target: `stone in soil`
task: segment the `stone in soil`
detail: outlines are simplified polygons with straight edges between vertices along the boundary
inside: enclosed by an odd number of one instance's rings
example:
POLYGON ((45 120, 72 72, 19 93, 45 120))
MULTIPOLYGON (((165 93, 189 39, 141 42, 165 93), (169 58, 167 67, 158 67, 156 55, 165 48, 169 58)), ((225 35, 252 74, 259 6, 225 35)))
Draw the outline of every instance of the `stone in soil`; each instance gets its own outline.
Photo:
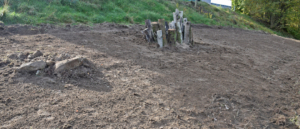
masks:
POLYGON ((8 53, 7 58, 12 59, 17 59, 18 58, 17 54, 12 53, 14 54, 9 54, 8 53))
POLYGON ((16 71, 21 72, 30 72, 40 70, 45 68, 46 66, 46 62, 42 61, 37 61, 35 62, 31 62, 23 64, 18 68, 17 67, 16 71))
POLYGON ((32 54, 27 57, 30 59, 32 59, 43 55, 44 54, 40 51, 38 50, 32 54))
POLYGON ((70 70, 78 67, 82 65, 89 66, 86 64, 89 64, 87 59, 83 57, 76 57, 74 58, 65 60, 57 62, 56 63, 54 67, 54 73, 59 73, 66 70, 70 70))
POLYGON ((28 54, 29 53, 20 53, 17 55, 18 59, 23 60, 27 58, 28 54))

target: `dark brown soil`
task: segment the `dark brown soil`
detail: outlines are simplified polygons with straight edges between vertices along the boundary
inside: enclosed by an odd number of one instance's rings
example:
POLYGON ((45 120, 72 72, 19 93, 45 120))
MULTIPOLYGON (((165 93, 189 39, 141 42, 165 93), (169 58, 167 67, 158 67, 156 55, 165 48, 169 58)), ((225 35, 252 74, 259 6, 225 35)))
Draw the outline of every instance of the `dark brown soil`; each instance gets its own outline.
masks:
POLYGON ((119 129, 123 128, 134 129, 147 129, 151 128, 176 129, 252 128, 266 129, 279 128, 297 128, 295 123, 300 113, 300 105, 299 101, 300 93, 300 41, 254 31, 229 28, 211 27, 200 25, 193 25, 195 45, 191 49, 175 48, 158 49, 155 44, 148 44, 142 37, 141 30, 145 27, 140 25, 133 25, 129 26, 105 23, 91 27, 83 26, 65 26, 41 25, 36 27, 17 25, 5 27, 0 33, 0 128, 22 128, 26 129, 59 128, 69 129, 100 128, 119 129), (81 76, 71 76, 67 74, 58 77, 50 73, 39 75, 32 73, 16 73, 14 69, 29 60, 7 59, 8 54, 24 52, 31 53, 38 50, 44 53, 44 57, 65 54, 72 56, 80 55, 85 57, 96 65, 96 69, 85 71, 89 72, 81 76))

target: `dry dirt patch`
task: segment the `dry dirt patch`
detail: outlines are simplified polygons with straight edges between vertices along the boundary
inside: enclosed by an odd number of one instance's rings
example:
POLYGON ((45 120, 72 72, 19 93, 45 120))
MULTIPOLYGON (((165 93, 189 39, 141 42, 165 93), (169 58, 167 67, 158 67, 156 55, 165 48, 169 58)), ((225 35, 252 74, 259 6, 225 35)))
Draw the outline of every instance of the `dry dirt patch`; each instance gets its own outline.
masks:
POLYGON ((193 26, 194 36, 196 45, 190 49, 174 48, 157 49, 155 44, 150 45, 144 41, 140 32, 144 26, 134 25, 129 26, 104 23, 93 27, 79 26, 73 26, 59 27, 51 25, 42 25, 35 27, 18 25, 6 27, 0 33, 0 122, 1 128, 175 128, 296 128, 295 122, 299 113, 299 55, 300 41, 288 39, 259 32, 228 28, 223 29, 198 25, 193 26), (42 60, 50 60, 57 61, 82 55, 94 64, 94 68, 82 66, 65 72, 60 75, 56 75, 51 71, 51 67, 41 70, 41 73, 33 72, 18 73, 14 68, 28 62, 42 60), (44 54, 32 59, 27 57, 34 54, 38 50, 44 54))

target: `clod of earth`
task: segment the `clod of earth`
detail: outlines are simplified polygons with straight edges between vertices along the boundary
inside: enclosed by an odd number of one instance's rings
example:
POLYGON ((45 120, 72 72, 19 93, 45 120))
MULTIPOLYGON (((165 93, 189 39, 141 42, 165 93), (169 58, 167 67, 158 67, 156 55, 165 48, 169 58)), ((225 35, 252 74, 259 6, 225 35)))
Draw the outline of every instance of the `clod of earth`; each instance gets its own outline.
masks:
POLYGON ((33 54, 28 56, 29 59, 32 59, 43 55, 43 53, 38 50, 37 51, 33 53, 33 54))
POLYGON ((54 65, 56 63, 54 61, 48 60, 47 59, 46 64, 49 66, 54 65))
POLYGON ((60 61, 68 59, 70 59, 70 55, 66 54, 59 54, 61 55, 57 55, 59 56, 55 58, 55 61, 60 61))
POLYGON ((57 82, 55 80, 49 77, 46 77, 42 79, 44 82, 51 84, 55 84, 57 82))
POLYGON ((12 59, 17 59, 19 57, 15 54, 9 54, 8 53, 7 58, 12 59))
POLYGON ((52 115, 48 112, 44 110, 38 110, 37 113, 37 115, 42 116, 49 116, 52 115))
POLYGON ((54 73, 58 73, 66 70, 70 70, 80 66, 83 65, 88 66, 86 67, 90 67, 89 62, 86 58, 82 57, 76 57, 74 58, 65 60, 57 62, 56 63, 54 67, 54 73))
POLYGON ((23 60, 27 58, 28 54, 29 53, 20 53, 17 55, 18 59, 23 60))
POLYGON ((40 70, 45 68, 46 66, 46 62, 42 61, 38 61, 36 62, 31 62, 23 64, 18 68, 17 67, 16 71, 21 72, 30 72, 40 70))

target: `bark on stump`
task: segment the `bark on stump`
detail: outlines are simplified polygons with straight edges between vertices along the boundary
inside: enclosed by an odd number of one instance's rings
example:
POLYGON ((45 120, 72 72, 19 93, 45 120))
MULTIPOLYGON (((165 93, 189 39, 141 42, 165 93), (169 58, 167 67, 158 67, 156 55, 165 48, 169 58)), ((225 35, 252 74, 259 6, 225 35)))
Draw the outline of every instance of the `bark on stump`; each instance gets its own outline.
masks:
POLYGON ((159 29, 160 31, 158 22, 152 22, 151 25, 152 25, 152 29, 154 33, 154 37, 153 35, 154 41, 157 41, 157 32, 159 29))
POLYGON ((184 32, 185 30, 184 35, 184 43, 189 44, 190 42, 190 35, 189 37, 190 33, 190 22, 189 21, 185 21, 184 24, 185 28, 184 32))
POLYGON ((160 19, 158 20, 159 26, 159 27, 162 31, 163 45, 167 44, 166 30, 165 25, 165 20, 164 19, 160 19))
POLYGON ((176 30, 177 34, 176 39, 177 42, 182 43, 183 38, 182 35, 182 29, 179 21, 178 23, 177 21, 176 26, 176 30))
POLYGON ((147 19, 145 22, 147 30, 146 30, 149 37, 148 36, 149 40, 147 41, 151 42, 154 41, 154 37, 152 29, 151 20, 147 19))
POLYGON ((176 30, 174 29, 169 29, 168 32, 168 41, 171 47, 172 46, 174 45, 175 47, 176 41, 176 30))
POLYGON ((157 41, 160 49, 161 48, 163 47, 163 37, 162 30, 158 30, 157 33, 157 41))
POLYGON ((194 45, 193 36, 193 34, 191 26, 190 27, 189 31, 190 30, 189 32, 190 34, 189 33, 190 37, 189 36, 190 40, 191 45, 194 45))

